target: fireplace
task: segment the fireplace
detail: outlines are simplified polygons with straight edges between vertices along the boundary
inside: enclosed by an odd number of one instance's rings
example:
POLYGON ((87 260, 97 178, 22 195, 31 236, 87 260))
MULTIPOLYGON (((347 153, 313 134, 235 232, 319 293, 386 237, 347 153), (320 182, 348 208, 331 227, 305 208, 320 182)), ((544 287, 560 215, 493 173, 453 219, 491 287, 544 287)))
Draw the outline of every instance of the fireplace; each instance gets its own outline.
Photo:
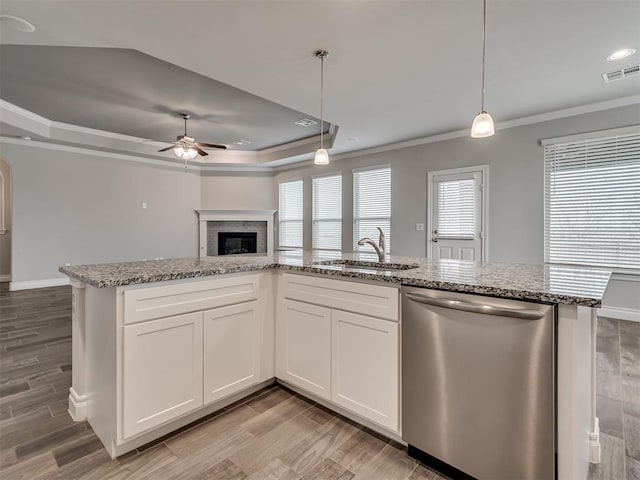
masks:
POLYGON ((242 254, 247 253, 257 253, 257 232, 218 232, 218 255, 242 254))
POLYGON ((199 255, 203 257, 234 253, 238 253, 249 250, 258 254, 268 254, 273 253, 273 247, 274 231, 273 218, 275 210, 198 210, 199 224, 199 255), (244 234, 252 234, 254 245, 251 240, 236 240, 228 246, 220 246, 222 233, 239 238, 239 237, 248 237, 244 234))

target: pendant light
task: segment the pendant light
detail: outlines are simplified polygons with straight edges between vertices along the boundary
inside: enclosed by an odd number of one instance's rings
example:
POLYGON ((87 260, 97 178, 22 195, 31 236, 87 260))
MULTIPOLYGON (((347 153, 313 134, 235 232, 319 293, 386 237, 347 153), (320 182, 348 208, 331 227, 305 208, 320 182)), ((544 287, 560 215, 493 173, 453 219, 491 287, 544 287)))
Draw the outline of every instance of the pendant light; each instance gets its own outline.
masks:
POLYGON ((324 149, 324 140, 323 105, 323 88, 324 66, 324 60, 329 54, 329 52, 325 50, 319 50, 314 53, 316 57, 320 58, 321 64, 320 93, 320 123, 321 127, 320 142, 320 148, 316 152, 314 160, 314 164, 319 165, 325 165, 329 164, 329 155, 326 149, 324 149))
POLYGON ((494 122, 490 114, 486 112, 484 108, 485 96, 485 64, 486 42, 486 0, 483 0, 483 36, 482 40, 483 44, 482 57, 482 81, 481 104, 481 112, 474 118, 471 130, 471 137, 476 138, 482 138, 494 135, 495 131, 494 122))

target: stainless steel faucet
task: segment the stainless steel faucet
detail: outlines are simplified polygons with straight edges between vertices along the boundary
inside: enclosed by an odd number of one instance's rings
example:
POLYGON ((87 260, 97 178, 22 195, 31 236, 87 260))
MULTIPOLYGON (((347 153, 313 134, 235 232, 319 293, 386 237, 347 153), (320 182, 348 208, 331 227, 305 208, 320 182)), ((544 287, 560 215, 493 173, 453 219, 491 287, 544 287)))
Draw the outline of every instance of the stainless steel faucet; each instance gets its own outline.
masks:
POLYGON ((380 234, 378 245, 371 239, 367 237, 363 238, 358 241, 358 245, 361 246, 368 244, 372 246, 375 250, 378 256, 380 262, 385 262, 385 237, 383 232, 380 227, 375 227, 379 230, 380 234))

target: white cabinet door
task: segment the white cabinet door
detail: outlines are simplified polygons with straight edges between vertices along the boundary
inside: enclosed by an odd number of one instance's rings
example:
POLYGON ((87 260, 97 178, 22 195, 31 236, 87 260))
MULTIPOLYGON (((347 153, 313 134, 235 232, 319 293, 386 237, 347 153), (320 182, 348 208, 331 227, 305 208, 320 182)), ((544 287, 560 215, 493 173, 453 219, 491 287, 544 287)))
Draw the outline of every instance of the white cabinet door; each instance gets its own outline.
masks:
POLYGON ((299 387, 326 399, 330 399, 331 373, 331 309, 289 300, 282 300, 278 321, 277 368, 277 376, 299 387))
POLYGON ((259 316, 258 302, 248 302, 237 305, 220 308, 204 312, 204 403, 213 402, 259 382, 260 371, 262 323, 259 316))
POLYGON ((198 408, 203 405, 202 383, 202 311, 137 324, 124 327, 123 376, 123 437, 127 438, 158 426, 198 408))
POLYGON ((332 318, 332 401, 395 432, 399 432, 399 372, 398 323, 350 313, 333 310, 332 318))

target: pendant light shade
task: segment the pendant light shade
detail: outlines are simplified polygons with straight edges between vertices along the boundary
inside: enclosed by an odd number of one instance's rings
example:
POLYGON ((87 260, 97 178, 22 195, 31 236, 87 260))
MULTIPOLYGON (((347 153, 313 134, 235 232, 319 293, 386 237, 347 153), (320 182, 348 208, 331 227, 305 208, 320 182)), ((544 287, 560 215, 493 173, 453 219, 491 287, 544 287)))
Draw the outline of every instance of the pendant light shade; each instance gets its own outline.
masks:
POLYGON ((314 159, 314 164, 319 165, 325 165, 329 164, 329 155, 326 149, 322 148, 321 148, 316 151, 316 153, 314 159))
POLYGON ((495 133, 494 123, 493 119, 490 114, 485 111, 482 111, 474 118, 471 130, 471 137, 476 138, 481 138, 491 136, 495 133))
POLYGON ((485 68, 486 46, 486 0, 483 0, 483 8, 482 53, 482 72, 481 95, 481 111, 473 120, 471 131, 471 137, 476 138, 482 138, 492 136, 495 132, 494 121, 490 114, 486 112, 484 108, 485 100, 485 68))
POLYGON ((320 148, 316 152, 314 160, 314 164, 319 165, 325 165, 329 164, 329 155, 326 149, 324 149, 324 133, 323 110, 323 88, 324 66, 324 60, 329 54, 329 52, 325 50, 319 50, 314 53, 316 57, 320 58, 321 64, 320 93, 320 126, 321 130, 320 135, 320 148))

